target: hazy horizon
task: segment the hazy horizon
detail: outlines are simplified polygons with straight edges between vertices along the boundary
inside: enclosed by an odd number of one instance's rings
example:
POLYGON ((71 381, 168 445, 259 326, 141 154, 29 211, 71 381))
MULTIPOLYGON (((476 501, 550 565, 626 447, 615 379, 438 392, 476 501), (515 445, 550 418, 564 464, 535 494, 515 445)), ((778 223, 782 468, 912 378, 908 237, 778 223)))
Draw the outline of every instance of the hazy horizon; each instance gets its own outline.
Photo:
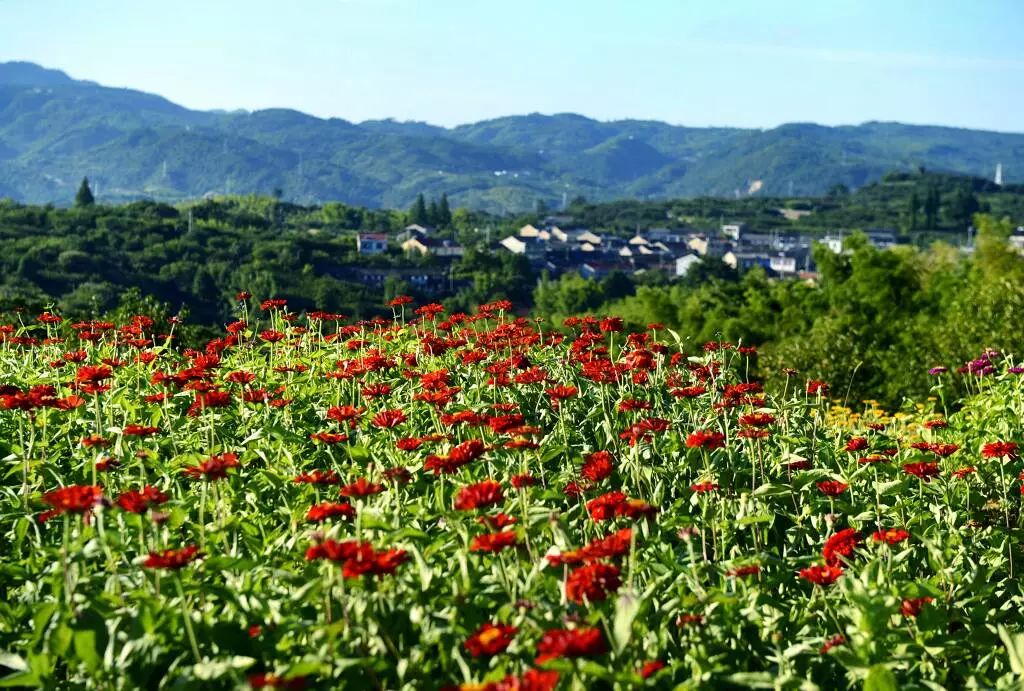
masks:
POLYGON ((429 4, 413 0, 312 0, 299 12, 282 13, 268 1, 204 3, 185 0, 170 14, 119 0, 102 0, 89 7, 25 0, 0 0, 0 61, 29 61, 85 80, 157 94, 196 110, 257 110, 287 108, 323 118, 425 122, 447 127, 512 115, 574 113, 597 120, 655 120, 681 126, 768 129, 794 122, 836 126, 878 121, 1019 133, 1023 129, 1015 115, 1024 105, 1024 94, 1012 85, 1024 81, 1024 50, 1013 35, 1024 22, 1024 6, 1009 2, 987 2, 982 12, 954 3, 907 2, 895 8, 875 1, 844 8, 797 1, 766 7, 750 0, 731 2, 727 7, 683 6, 660 0, 633 7, 620 2, 563 2, 554 7, 532 0, 511 5, 442 0, 429 4))
MULTIPOLYGON (((888 120, 870 119, 857 122, 845 122, 829 124, 807 120, 793 120, 769 126, 741 126, 724 124, 706 124, 698 125, 682 122, 676 122, 638 115, 613 118, 603 118, 576 111, 545 112, 535 111, 522 111, 493 116, 484 121, 506 118, 539 116, 546 117, 573 116, 604 123, 623 122, 657 122, 678 127, 691 128, 733 129, 766 131, 789 125, 810 125, 835 128, 842 127, 855 127, 873 123, 986 131, 1003 134, 1024 134, 1024 127, 1016 130, 1001 130, 955 125, 939 122, 911 122, 903 120, 888 120)), ((253 113, 272 110, 288 110, 321 120, 339 119, 356 124, 372 122, 391 121, 402 124, 419 124, 451 130, 463 126, 475 124, 482 121, 460 121, 450 125, 446 125, 422 119, 402 119, 392 116, 377 117, 360 120, 351 120, 337 115, 319 116, 288 105, 271 106, 254 109, 226 106, 206 108, 194 108, 168 98, 172 103, 195 111, 233 113, 253 113)), ((162 94, 132 85, 99 83, 85 75, 72 74, 60 67, 36 63, 28 60, 10 59, 0 63, 24 63, 50 70, 60 71, 76 81, 93 82, 102 87, 133 90, 167 98, 162 94)))

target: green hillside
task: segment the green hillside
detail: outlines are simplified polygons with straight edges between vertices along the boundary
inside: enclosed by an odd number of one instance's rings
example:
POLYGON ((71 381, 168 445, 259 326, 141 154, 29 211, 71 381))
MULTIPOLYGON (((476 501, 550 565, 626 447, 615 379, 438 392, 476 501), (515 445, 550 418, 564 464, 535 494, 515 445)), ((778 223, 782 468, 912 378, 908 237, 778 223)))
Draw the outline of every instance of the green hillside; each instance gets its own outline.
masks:
POLYGON ((563 196, 595 201, 622 198, 653 199, 705 196, 815 196, 838 184, 858 189, 892 170, 930 169, 990 178, 1000 162, 1007 182, 1024 181, 1024 135, 888 123, 827 127, 811 124, 790 124, 768 130, 679 127, 660 122, 633 120, 600 122, 575 114, 509 116, 448 129, 419 122, 326 120, 290 110, 194 112, 153 94, 105 87, 28 63, 1 63, 0 68, 0 194, 26 202, 69 204, 80 179, 86 175, 97 184, 102 201, 114 202, 145 198, 175 201, 216 193, 269 193, 278 188, 287 199, 306 204, 334 200, 373 207, 406 206, 421 192, 438 197, 444 191, 456 204, 499 213, 560 204, 563 196))

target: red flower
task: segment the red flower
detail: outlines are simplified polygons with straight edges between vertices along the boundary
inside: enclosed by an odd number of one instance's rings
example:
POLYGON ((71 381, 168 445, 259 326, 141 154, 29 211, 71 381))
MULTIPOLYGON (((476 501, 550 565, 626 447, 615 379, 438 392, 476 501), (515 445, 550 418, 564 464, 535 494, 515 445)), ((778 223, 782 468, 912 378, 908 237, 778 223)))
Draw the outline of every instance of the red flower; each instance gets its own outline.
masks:
POLYGON ((699 626, 704 624, 705 618, 703 615, 690 613, 686 613, 679 616, 676 621, 676 626, 681 627, 695 625, 699 626))
POLYGON ((654 660, 645 662, 639 671, 640 676, 645 679, 650 677, 660 670, 666 667, 664 662, 657 660, 654 660))
POLYGON ((972 466, 966 466, 958 469, 952 472, 952 476, 958 479, 962 479, 969 475, 977 472, 976 468, 972 466))
POLYGON ((169 498, 167 494, 152 486, 146 485, 141 491, 137 490, 131 490, 124 492, 117 498, 116 502, 121 509, 132 513, 141 514, 153 507, 158 506, 166 502, 169 498))
POLYGON ((595 484, 609 477, 614 471, 613 455, 607 451, 598 451, 592 453, 587 456, 584 464, 581 469, 581 476, 595 484))
POLYGON ((347 578, 354 578, 364 575, 385 575, 394 573, 398 566, 407 560, 406 551, 393 549, 377 551, 368 543, 354 540, 341 542, 326 540, 321 543, 310 547, 305 554, 307 560, 324 559, 341 564, 343 576, 347 578))
POLYGON ((817 565, 799 570, 799 576, 803 579, 815 584, 823 586, 831 585, 843 574, 843 570, 840 566, 822 565, 817 565))
POLYGON ((371 423, 378 428, 393 428, 403 423, 408 418, 401 409, 391 409, 379 412, 372 418, 371 423))
POLYGON ((831 497, 835 497, 840 495, 848 489, 849 485, 839 481, 829 480, 827 481, 822 481, 817 483, 817 487, 821 493, 831 497))
POLYGON ((837 532, 827 539, 822 552, 825 563, 831 566, 840 566, 843 559, 849 559, 857 546, 862 540, 860 533, 850 527, 837 532))
POLYGON ((495 416, 488 419, 487 424, 496 434, 504 434, 512 430, 523 426, 525 419, 524 415, 519 413, 509 414, 510 415, 495 416))
POLYGON ((545 390, 549 397, 555 400, 562 400, 574 397, 578 394, 578 390, 576 387, 567 385, 559 385, 545 390))
POLYGON ((197 416, 200 411, 209 408, 219 408, 226 407, 231 404, 231 395, 229 392, 214 390, 198 392, 194 402, 188 409, 187 414, 192 417, 197 416))
POLYGON ((98 486, 71 485, 44 494, 42 498, 43 502, 54 508, 40 515, 39 520, 46 521, 54 516, 66 513, 77 513, 83 515, 87 520, 95 506, 103 502, 102 488, 98 486))
POLYGON ((139 436, 141 437, 154 435, 160 431, 158 427, 144 426, 133 424, 129 424, 124 427, 122 431, 124 436, 139 436))
POLYGON ((78 368, 76 375, 76 382, 80 384, 89 385, 96 385, 112 377, 113 373, 111 368, 107 366, 91 366, 87 365, 78 368))
POLYGON ((489 657, 505 651, 510 646, 518 629, 512 625, 485 623, 464 642, 463 647, 474 657, 489 657))
POLYGON ((857 452, 868 448, 868 440, 863 437, 853 437, 846 442, 845 449, 848 452, 857 452))
POLYGON ((478 517, 477 522, 481 524, 489 526, 494 529, 501 529, 513 525, 517 522, 517 519, 503 512, 500 512, 493 516, 482 516, 478 517))
POLYGON ((621 491, 611 491, 590 501, 586 505, 588 512, 595 521, 607 520, 613 517, 627 517, 633 519, 654 514, 658 510, 640 499, 628 499, 621 491))
POLYGON ((536 664, 542 664, 549 660, 559 658, 567 658, 590 657, 601 655, 607 651, 607 646, 600 629, 595 627, 571 630, 559 629, 546 631, 537 646, 537 653, 536 664))
POLYGON ((742 578, 758 574, 761 572, 761 566, 757 564, 753 564, 751 565, 742 566, 729 569, 725 574, 732 577, 742 578))
POLYGON ((340 443, 348 440, 348 435, 341 433, 320 432, 310 434, 310 439, 313 441, 329 445, 340 443))
POLYGON ((515 531, 501 531, 501 532, 485 534, 474 537, 469 548, 471 552, 498 552, 509 547, 515 546, 518 541, 515 531))
POLYGON ((960 447, 955 444, 931 444, 928 449, 939 456, 944 458, 949 456, 956 452, 960 447))
POLYGON ((546 557, 552 566, 564 564, 574 565, 596 560, 622 557, 630 552, 632 539, 632 528, 624 528, 604 538, 598 538, 582 548, 565 552, 555 555, 550 555, 546 557))
POLYGON ((452 448, 448 455, 443 457, 434 455, 428 456, 424 465, 424 469, 433 471, 435 475, 446 473, 452 473, 460 467, 467 464, 482 455, 487 449, 486 445, 479 439, 470 439, 452 448))
POLYGON ((739 417, 739 424, 746 427, 763 427, 774 423, 776 419, 773 415, 766 413, 750 413, 739 417))
POLYGON ((258 673, 247 676, 251 688, 256 689, 268 688, 281 689, 288 691, 300 691, 306 688, 308 679, 304 676, 288 677, 287 678, 267 673, 258 673))
POLYGON ((636 410, 649 410, 653 407, 649 402, 637 399, 628 398, 622 400, 617 407, 618 412, 628 412, 636 410))
POLYGON ((884 542, 890 545, 894 545, 909 539, 911 536, 909 532, 903 529, 885 529, 876 531, 872 535, 872 540, 877 543, 884 542))
POLYGON ((919 478, 925 482, 929 482, 931 478, 939 475, 940 471, 937 463, 931 462, 916 462, 903 465, 904 471, 919 478))
POLYGON ((906 617, 917 617, 923 609, 924 605, 934 601, 933 597, 926 596, 917 598, 903 599, 900 609, 901 614, 906 617))
POLYGON ((692 448, 701 448, 711 450, 711 449, 722 448, 725 446, 725 436, 722 432, 699 430, 688 435, 686 442, 687 447, 692 448))
POLYGON ((623 319, 619 317, 605 317, 600 322, 599 327, 602 332, 621 332, 623 329, 623 319))
POLYGON ((292 480, 297 484, 332 485, 340 484, 341 480, 336 471, 334 469, 325 471, 321 470, 316 470, 301 473, 292 480))
POLYGON ((180 549, 170 549, 159 552, 151 552, 143 564, 144 568, 176 570, 180 569, 189 564, 201 556, 197 546, 190 545, 180 549))
POLYGON ((818 380, 811 380, 807 382, 806 392, 810 395, 817 395, 828 396, 831 387, 825 382, 818 380))
POLYGON ((535 485, 537 481, 533 475, 529 473, 513 475, 510 481, 514 488, 519 489, 535 485))
POLYGON ((697 493, 707 493, 712 492, 719 489, 719 485, 715 483, 707 482, 702 483, 696 483, 691 485, 690 489, 697 493))
POLYGON ((382 474, 385 479, 394 484, 406 484, 412 481, 411 473, 405 467, 392 467, 383 471, 382 474))
POLYGON ((354 427, 357 420, 365 410, 364 408, 356 408, 350 405, 338 406, 329 408, 326 415, 328 419, 334 420, 338 422, 348 422, 350 427, 354 427))
POLYGON ((400 439, 396 442, 396 448, 403 451, 413 451, 419 448, 424 443, 422 439, 417 437, 411 437, 400 439))
POLYGON ((94 434, 82 438, 81 444, 87 448, 95 448, 93 447, 105 448, 110 446, 111 441, 100 435, 94 434))
POLYGON ((706 387, 699 385, 695 385, 672 390, 668 393, 674 397, 679 398, 696 398, 706 393, 706 387))
POLYGON ((353 519, 356 514, 355 509, 348 502, 340 503, 325 502, 313 506, 309 509, 306 515, 306 520, 310 522, 321 522, 333 517, 339 516, 344 519, 349 520, 353 519))
POLYGON ((588 512, 594 520, 598 521, 610 519, 615 516, 618 507, 625 503, 627 498, 621 491, 611 491, 587 502, 586 507, 588 512))
POLYGON ((354 482, 342 487, 340 491, 341 496, 346 497, 360 497, 371 496, 380 493, 384 488, 383 484, 370 482, 364 477, 360 477, 354 482))
POLYGON ((832 637, 823 644, 819 651, 822 656, 837 646, 845 644, 846 640, 844 636, 840 634, 832 637))
POLYGON ((596 602, 605 600, 610 593, 614 593, 621 585, 620 572, 617 567, 602 563, 593 563, 578 568, 571 572, 566 580, 565 587, 566 596, 570 601, 580 604, 587 602, 596 602))
POLYGON ((236 454, 230 453, 224 453, 211 456, 209 459, 197 465, 185 468, 182 472, 186 475, 193 479, 204 479, 209 481, 227 478, 227 471, 232 468, 237 468, 239 465, 236 454))
POLYGON ((1018 445, 1013 442, 997 441, 984 444, 982 451, 982 456, 986 458, 1012 458, 1016 457, 1018 449, 1018 445))
POLYGON ((502 487, 498 482, 489 479, 481 482, 466 486, 460 489, 455 501, 455 509, 460 510, 470 510, 488 507, 500 503, 504 500, 502 487))

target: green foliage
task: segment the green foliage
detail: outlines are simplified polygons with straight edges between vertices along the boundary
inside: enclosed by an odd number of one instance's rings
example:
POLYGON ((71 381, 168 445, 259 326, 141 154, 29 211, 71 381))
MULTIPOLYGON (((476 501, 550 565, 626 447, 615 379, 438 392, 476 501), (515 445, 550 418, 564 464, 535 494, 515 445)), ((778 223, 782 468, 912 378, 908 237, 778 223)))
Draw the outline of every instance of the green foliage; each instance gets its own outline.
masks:
POLYGON ((722 263, 706 259, 683 279, 671 284, 638 285, 634 295, 614 299, 598 284, 570 276, 542 283, 535 293, 535 310, 556 320, 581 312, 621 315, 634 330, 651 322, 662 323, 696 341, 738 340, 761 346, 760 371, 769 380, 783 381, 782 367, 794 367, 808 376, 831 381, 835 392, 852 401, 874 398, 897 406, 907 397, 924 397, 934 382, 925 373, 935 365, 956 367, 988 347, 1024 355, 1024 338, 1017 315, 1024 314, 1024 257, 1008 248, 1007 237, 1014 227, 1009 221, 976 214, 977 252, 968 259, 944 242, 922 249, 907 245, 887 250, 874 248, 858 233, 847 239, 845 254, 835 254, 819 245, 813 253, 821 275, 816 281, 768 280, 760 268, 739 276, 727 273, 716 276, 709 269, 722 263))
MULTIPOLYGON (((1024 383, 1011 358, 990 353, 988 374, 963 376, 972 393, 941 414, 945 400, 921 400, 894 412, 835 404, 841 393, 809 392, 803 376, 763 387, 749 375, 752 355, 730 343, 709 349, 658 328, 631 337, 593 324, 559 340, 548 326, 501 312, 460 319, 442 313, 410 325, 408 310, 370 329, 238 303, 230 341, 220 338, 202 356, 158 337, 165 325, 132 316, 161 306, 131 290, 115 324, 74 326, 85 314, 5 324, 0 374, 0 443, 6 468, 0 476, 0 687, 55 689, 478 689, 486 685, 525 689, 1017 689, 1024 678, 1024 638, 1019 477, 1024 383), (519 682, 528 669, 545 670, 547 684, 519 682)), ((863 242, 833 264, 844 282, 866 271, 863 242)), ((920 280, 887 263, 891 295, 920 280)), ((753 299, 771 287, 754 272, 735 285, 753 299)), ((880 297, 860 295, 863 314, 872 317, 880 297)), ((980 223, 986 240, 1004 229, 980 223)))
POLYGON ((89 185, 88 178, 83 178, 75 197, 75 207, 87 207, 93 205, 95 201, 94 197, 89 185))
MULTIPOLYGON (((266 194, 311 205, 330 198, 372 207, 408 208, 420 193, 436 199, 446 192, 455 204, 495 212, 534 211, 538 201, 549 207, 567 191, 575 199, 605 200, 626 197, 641 199, 747 194, 752 180, 761 182, 753 199, 783 195, 843 197, 841 189, 859 189, 894 169, 910 171, 916 166, 980 176, 992 175, 987 162, 1001 160, 1011 172, 1024 170, 1024 135, 883 123, 836 128, 794 123, 768 130, 681 127, 659 122, 629 120, 602 122, 571 114, 504 117, 447 129, 414 122, 374 121, 355 124, 336 119, 323 120, 283 108, 248 113, 191 111, 154 95, 71 80, 65 74, 32 66, 0 63, 0 194, 35 202, 71 203, 80 171, 87 170, 104 186, 106 201, 146 198, 178 201, 210 194, 266 194)), ((445 213, 439 201, 437 225, 444 225, 445 213)))

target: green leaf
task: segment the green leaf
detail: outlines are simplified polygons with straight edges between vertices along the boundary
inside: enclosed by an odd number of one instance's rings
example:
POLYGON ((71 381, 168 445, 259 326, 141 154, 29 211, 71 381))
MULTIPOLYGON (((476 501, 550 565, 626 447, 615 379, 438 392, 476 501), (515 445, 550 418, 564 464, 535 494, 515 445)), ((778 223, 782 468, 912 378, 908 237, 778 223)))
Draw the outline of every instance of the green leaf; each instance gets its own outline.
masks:
POLYGON ((197 679, 210 680, 226 675, 233 670, 244 670, 256 663, 255 658, 244 656, 234 656, 226 659, 205 660, 194 665, 192 670, 197 679))
POLYGON ((1006 647, 1010 666, 1013 672, 1017 676, 1024 676, 1024 634, 1016 633, 1011 633, 1005 626, 999 625, 998 632, 1000 637, 1006 647))
POLYGON ((38 688, 40 681, 38 676, 31 672, 25 671, 20 671, 0 678, 0 688, 38 688))
POLYGON ((632 634, 632 624, 640 609, 642 599, 632 592, 624 591, 616 601, 612 631, 613 637, 613 642, 616 652, 620 653, 626 649, 632 634))
POLYGON ((23 658, 16 654, 8 651, 0 651, 0 665, 4 666, 12 670, 20 671, 24 671, 28 669, 27 663, 23 658))
POLYGON ((889 668, 880 664, 872 666, 869 670, 864 686, 864 691, 897 691, 899 688, 894 674, 889 668))
POLYGON ((81 629, 74 631, 72 640, 76 656, 86 667, 91 672, 95 672, 101 667, 102 661, 102 655, 97 649, 97 636, 96 631, 89 629, 81 629))

